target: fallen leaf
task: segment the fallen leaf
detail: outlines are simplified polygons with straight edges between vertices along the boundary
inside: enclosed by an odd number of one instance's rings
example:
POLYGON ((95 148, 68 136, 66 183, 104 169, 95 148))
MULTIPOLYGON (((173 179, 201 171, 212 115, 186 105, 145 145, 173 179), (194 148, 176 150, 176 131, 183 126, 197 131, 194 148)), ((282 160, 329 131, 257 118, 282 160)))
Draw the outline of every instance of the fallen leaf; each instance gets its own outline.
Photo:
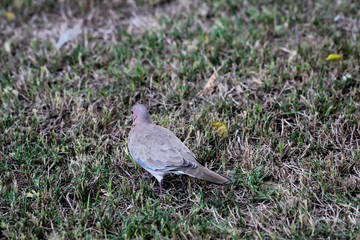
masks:
POLYGON ((343 60, 343 55, 334 54, 330 54, 326 59, 328 61, 339 61, 343 60))
POLYGON ((216 76, 214 72, 208 80, 204 88, 203 89, 203 93, 208 94, 214 92, 214 82, 216 78, 216 76))
POLYGON ((251 77, 252 81, 260 86, 262 86, 263 82, 257 78, 257 77, 252 75, 251 77))
POLYGON ((352 78, 352 75, 348 73, 346 75, 342 76, 342 80, 344 81, 348 81, 347 80, 352 78))
POLYGON ((202 3, 198 11, 199 15, 203 17, 206 17, 208 14, 210 8, 204 3, 202 3))
POLYGON ((14 20, 15 18, 15 14, 11 12, 5 12, 5 15, 8 20, 14 20))
POLYGON ((293 61, 297 54, 297 51, 295 50, 291 50, 284 47, 280 47, 279 49, 289 54, 289 58, 288 59, 289 61, 293 61))
POLYGON ((59 49, 67 42, 75 39, 78 35, 82 33, 82 22, 81 22, 74 27, 74 28, 66 30, 60 37, 58 41, 55 45, 55 48, 59 49))
POLYGON ((35 192, 37 191, 32 190, 32 193, 28 192, 30 193, 27 193, 26 197, 31 198, 35 196, 35 197, 39 197, 39 193, 35 192))
POLYGON ((339 20, 342 16, 340 15, 336 15, 338 16, 335 16, 333 20, 335 21, 333 22, 338 22, 339 20))
POLYGON ((302 77, 302 81, 308 83, 309 79, 309 75, 307 73, 303 73, 299 75, 302 77))
POLYGON ((9 54, 11 54, 11 41, 9 40, 4 43, 4 47, 5 51, 9 54))
POLYGON ((226 137, 228 133, 227 134, 227 129, 225 124, 221 122, 217 121, 218 122, 213 122, 211 125, 211 129, 215 130, 216 133, 221 137, 226 137))
POLYGON ((31 193, 27 193, 27 195, 26 195, 28 198, 32 198, 34 195, 31 193))

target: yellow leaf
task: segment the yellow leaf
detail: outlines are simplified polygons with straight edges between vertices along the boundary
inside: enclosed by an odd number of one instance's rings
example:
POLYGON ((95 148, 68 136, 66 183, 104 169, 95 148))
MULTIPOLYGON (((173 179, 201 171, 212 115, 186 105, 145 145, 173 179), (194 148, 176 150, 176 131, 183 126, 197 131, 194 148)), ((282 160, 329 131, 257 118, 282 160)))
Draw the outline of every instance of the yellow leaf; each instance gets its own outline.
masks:
POLYGON ((227 135, 227 129, 225 124, 221 122, 213 122, 211 125, 211 129, 214 129, 217 134, 221 137, 226 137, 227 135))
POLYGON ((8 20, 12 20, 15 19, 15 14, 11 12, 5 12, 5 15, 8 20))
POLYGON ((35 192, 37 191, 32 190, 32 193, 29 192, 29 194, 28 192, 26 196, 29 198, 31 198, 35 196, 35 197, 39 197, 39 193, 35 192))
POLYGON ((343 55, 334 54, 330 54, 326 59, 328 61, 339 61, 343 60, 343 55))
POLYGON ((29 198, 32 198, 33 196, 33 194, 31 193, 27 193, 27 195, 25 195, 29 198))

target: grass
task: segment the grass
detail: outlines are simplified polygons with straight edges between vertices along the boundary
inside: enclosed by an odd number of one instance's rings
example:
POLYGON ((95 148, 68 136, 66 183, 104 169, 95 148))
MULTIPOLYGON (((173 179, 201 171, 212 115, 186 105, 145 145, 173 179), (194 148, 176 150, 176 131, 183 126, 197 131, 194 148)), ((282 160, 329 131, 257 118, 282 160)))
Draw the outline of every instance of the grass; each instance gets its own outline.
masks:
POLYGON ((360 101, 359 50, 360 6, 357 1, 196 1, 192 3, 179 1, 139 1, 135 3, 91 1, 18 1, 0 1, 0 146, 0 238, 96 239, 146 239, 151 238, 170 239, 358 239, 360 235, 360 214, 359 107, 360 101), (193 150, 205 166, 237 180, 231 187, 220 187, 186 176, 167 176, 164 183, 168 190, 161 195, 156 189, 157 181, 143 179, 145 171, 128 157, 126 140, 131 124, 130 107, 138 101, 148 106, 154 122, 170 129, 193 150), (58 51, 52 46, 68 26, 72 27, 83 18, 83 32, 76 40, 68 42, 58 51), (209 126, 216 121, 226 123, 229 135, 222 139, 209 126), (212 73, 217 73, 214 92, 205 95, 202 90, 212 73), (344 54, 344 61, 327 63, 326 57, 332 53, 344 54), (8 20, 5 16, 6 10, 15 13, 16 19, 8 20))

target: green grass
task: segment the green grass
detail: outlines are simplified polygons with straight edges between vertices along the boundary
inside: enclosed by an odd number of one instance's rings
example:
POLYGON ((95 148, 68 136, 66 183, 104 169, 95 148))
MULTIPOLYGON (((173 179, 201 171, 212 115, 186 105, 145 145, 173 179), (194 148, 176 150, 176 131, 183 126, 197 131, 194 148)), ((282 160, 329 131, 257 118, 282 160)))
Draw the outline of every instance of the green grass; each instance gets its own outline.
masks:
POLYGON ((137 6, 121 3, 104 3, 85 0, 75 4, 61 1, 18 1, 0 1, 0 237, 12 239, 93 239, 218 239, 358 239, 360 235, 360 149, 360 110, 359 40, 360 6, 356 1, 197 1, 183 5, 177 1, 136 1, 137 6), (136 103, 142 103, 148 106, 154 122, 171 130, 195 153, 203 164, 213 170, 236 179, 232 186, 220 187, 185 176, 166 176, 164 183, 167 191, 159 194, 156 179, 144 180, 145 171, 130 159, 127 148, 127 137, 131 124, 130 107, 136 103), (84 19, 83 32, 75 41, 68 42, 58 52, 53 46, 67 22, 71 29, 79 19, 84 19), (222 139, 209 126, 214 121, 222 121, 228 128, 228 136, 222 139), (213 94, 203 94, 202 89, 214 71, 218 74, 213 94), (326 58, 331 53, 344 54, 344 61, 327 63, 326 58), (5 11, 13 11, 17 17, 11 21, 6 19, 5 11))

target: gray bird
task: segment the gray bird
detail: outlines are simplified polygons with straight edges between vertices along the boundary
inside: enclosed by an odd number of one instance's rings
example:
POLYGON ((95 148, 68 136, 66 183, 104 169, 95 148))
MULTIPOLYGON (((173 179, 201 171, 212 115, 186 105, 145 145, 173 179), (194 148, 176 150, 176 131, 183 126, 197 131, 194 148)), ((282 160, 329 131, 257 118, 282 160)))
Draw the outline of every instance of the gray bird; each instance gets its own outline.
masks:
POLYGON ((195 155, 169 130, 160 126, 153 124, 150 118, 147 108, 141 104, 136 104, 131 109, 133 116, 133 124, 128 139, 128 147, 131 155, 138 164, 152 174, 160 183, 160 189, 162 189, 162 180, 165 175, 170 173, 187 175, 214 183, 220 185, 227 185, 232 184, 234 180, 214 172, 201 165, 196 159, 195 155))

